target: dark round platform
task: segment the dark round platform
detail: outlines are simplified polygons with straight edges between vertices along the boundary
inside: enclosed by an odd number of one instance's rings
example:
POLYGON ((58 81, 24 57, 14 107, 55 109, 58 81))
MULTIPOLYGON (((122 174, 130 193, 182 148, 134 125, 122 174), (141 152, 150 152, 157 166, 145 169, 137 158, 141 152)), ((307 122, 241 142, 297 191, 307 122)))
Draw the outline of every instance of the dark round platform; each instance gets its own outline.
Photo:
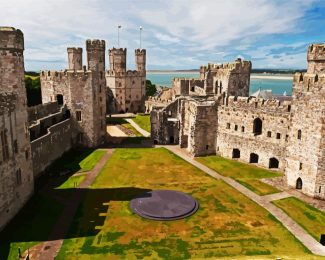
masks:
POLYGON ((197 201, 189 195, 182 192, 170 190, 156 190, 154 191, 147 192, 142 195, 131 200, 130 205, 131 210, 135 213, 145 218, 155 220, 174 220, 184 218, 189 216, 195 213, 198 209, 199 205, 197 201))

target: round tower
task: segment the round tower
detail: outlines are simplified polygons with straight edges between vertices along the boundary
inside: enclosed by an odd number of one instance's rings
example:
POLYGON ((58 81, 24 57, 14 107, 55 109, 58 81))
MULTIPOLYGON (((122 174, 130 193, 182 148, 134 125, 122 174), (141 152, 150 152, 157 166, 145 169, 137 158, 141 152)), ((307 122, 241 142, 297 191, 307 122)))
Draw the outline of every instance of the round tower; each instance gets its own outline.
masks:
POLYGON ((87 57, 88 65, 88 69, 93 71, 102 72, 102 74, 105 70, 105 41, 103 40, 87 40, 86 43, 87 57))
POLYGON ((67 47, 68 59, 68 69, 71 70, 82 70, 82 48, 67 47))
POLYGON ((309 46, 307 56, 308 66, 307 73, 316 74, 324 74, 325 72, 325 44, 313 44, 309 46))
POLYGON ((126 61, 127 49, 125 48, 121 48, 115 49, 117 48, 113 48, 109 50, 109 54, 110 70, 117 72, 125 72, 126 70, 126 61))
POLYGON ((144 49, 136 49, 135 52, 135 57, 136 67, 137 71, 145 71, 146 69, 146 50, 144 49))

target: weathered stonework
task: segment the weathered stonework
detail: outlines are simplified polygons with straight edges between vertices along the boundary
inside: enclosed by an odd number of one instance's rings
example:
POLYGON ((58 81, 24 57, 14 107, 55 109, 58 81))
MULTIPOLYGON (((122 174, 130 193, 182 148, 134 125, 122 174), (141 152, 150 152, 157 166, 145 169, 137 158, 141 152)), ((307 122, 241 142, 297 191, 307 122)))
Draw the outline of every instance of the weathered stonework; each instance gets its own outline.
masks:
POLYGON ((24 80, 24 58, 23 54, 24 48, 24 40, 22 32, 11 27, 0 27, 0 125, 1 144, 0 155, 0 230, 4 227, 17 212, 22 208, 33 192, 34 184, 32 167, 31 150, 29 139, 27 111, 27 102, 24 80))
POLYGON ((178 144, 194 156, 200 156, 210 154, 215 154, 249 163, 253 163, 266 168, 274 168, 283 171, 288 185, 302 190, 304 194, 325 200, 325 89, 325 44, 314 44, 309 47, 307 56, 308 64, 308 70, 306 74, 295 73, 293 83, 293 95, 291 100, 263 99, 248 97, 251 63, 239 59, 232 63, 220 65, 212 64, 200 67, 200 79, 174 79, 172 88, 168 93, 173 97, 166 100, 160 98, 152 99, 146 109, 152 109, 151 116, 152 127, 151 136, 156 144, 178 144))
POLYGON ((145 90, 146 78, 146 50, 142 49, 136 49, 135 51, 136 71, 126 70, 126 60, 127 50, 122 48, 118 49, 114 48, 109 50, 109 55, 110 69, 106 73, 107 99, 107 112, 111 114, 115 113, 134 112, 132 113, 145 112, 145 102, 146 94, 145 90))

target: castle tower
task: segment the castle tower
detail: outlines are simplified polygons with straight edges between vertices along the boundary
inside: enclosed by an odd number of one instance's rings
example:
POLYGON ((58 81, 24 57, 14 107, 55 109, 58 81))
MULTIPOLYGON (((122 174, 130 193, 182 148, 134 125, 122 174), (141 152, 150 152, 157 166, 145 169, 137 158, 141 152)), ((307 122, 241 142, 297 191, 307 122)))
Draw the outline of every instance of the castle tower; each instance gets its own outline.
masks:
POLYGON ((144 49, 135 49, 135 54, 136 70, 138 71, 145 72, 146 70, 146 50, 144 49))
POLYGON ((289 132, 289 140, 287 148, 287 165, 285 173, 288 185, 301 190, 308 195, 320 198, 325 199, 325 136, 324 132, 325 126, 324 116, 325 112, 325 44, 313 44, 308 49, 307 59, 308 61, 308 70, 306 74, 297 73, 294 75, 293 84, 292 121, 289 132))
POLYGON ((314 74, 324 74, 325 72, 325 48, 324 44, 313 44, 309 46, 308 51, 307 58, 308 64, 308 68, 307 73, 314 74))
POLYGON ((125 72, 126 70, 126 60, 127 50, 126 48, 122 49, 124 48, 115 49, 117 48, 113 48, 109 50, 109 55, 110 69, 111 71, 120 72, 125 72))
POLYGON ((105 41, 103 40, 87 40, 86 43, 87 56, 88 64, 88 69, 92 71, 95 71, 104 73, 105 69, 105 41))
POLYGON ((82 48, 77 48, 69 47, 67 48, 68 56, 68 69, 71 70, 82 70, 82 48))
POLYGON ((24 79, 24 58, 23 54, 24 48, 24 38, 23 34, 20 30, 10 27, 0 27, 0 118, 0 141, 1 145, 0 152, 0 182, 3 186, 0 190, 0 230, 23 206, 32 194, 34 185, 33 176, 27 117, 27 101, 24 79))

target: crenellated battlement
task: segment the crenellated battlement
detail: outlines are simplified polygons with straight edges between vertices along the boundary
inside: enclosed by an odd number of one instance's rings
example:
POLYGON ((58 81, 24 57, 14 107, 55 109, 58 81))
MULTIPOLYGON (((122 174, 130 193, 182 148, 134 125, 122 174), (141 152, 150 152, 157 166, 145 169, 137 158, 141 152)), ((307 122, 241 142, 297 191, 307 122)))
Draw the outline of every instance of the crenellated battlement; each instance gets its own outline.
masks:
POLYGON ((24 50, 24 37, 22 31, 13 27, 0 27, 0 50, 2 49, 7 50, 11 49, 20 50, 24 50))
POLYGON ((135 49, 135 55, 146 55, 146 49, 135 49))
POLYGON ((271 112, 288 113, 290 112, 291 105, 291 101, 286 101, 280 102, 280 100, 275 99, 271 99, 265 100, 260 98, 252 97, 241 97, 229 96, 225 98, 224 103, 225 101, 224 107, 227 107, 235 109, 250 109, 252 110, 261 109, 267 112, 271 112))
POLYGON ((314 61, 318 60, 323 61, 325 62, 325 44, 313 44, 308 47, 307 58, 308 61, 314 61))
POLYGON ((295 73, 293 77, 293 83, 294 89, 293 87, 294 92, 306 92, 315 90, 318 91, 325 89, 325 74, 318 74, 300 73, 295 73))
POLYGON ((81 70, 71 71, 67 70, 61 71, 49 71, 45 70, 40 72, 40 77, 41 81, 45 81, 60 80, 64 78, 82 77, 86 79, 85 80, 92 74, 92 71, 88 70, 81 70))
POLYGON ((94 50, 105 50, 105 48, 106 44, 104 40, 95 39, 93 40, 89 39, 87 40, 86 41, 86 47, 87 51, 94 50))
POLYGON ((127 48, 118 48, 112 47, 114 48, 109 49, 109 55, 125 55, 126 57, 127 52, 127 48))
POLYGON ((325 44, 313 44, 309 46, 307 54, 308 67, 307 71, 308 73, 325 74, 325 44))
POLYGON ((250 71, 251 69, 252 64, 251 61, 244 61, 238 58, 235 62, 226 63, 220 64, 215 64, 209 63, 207 69, 213 71, 217 70, 221 70, 238 71, 236 70, 243 71, 250 71))
POLYGON ((82 53, 82 48, 80 47, 67 47, 67 52, 70 53, 70 52, 73 53, 82 53))

